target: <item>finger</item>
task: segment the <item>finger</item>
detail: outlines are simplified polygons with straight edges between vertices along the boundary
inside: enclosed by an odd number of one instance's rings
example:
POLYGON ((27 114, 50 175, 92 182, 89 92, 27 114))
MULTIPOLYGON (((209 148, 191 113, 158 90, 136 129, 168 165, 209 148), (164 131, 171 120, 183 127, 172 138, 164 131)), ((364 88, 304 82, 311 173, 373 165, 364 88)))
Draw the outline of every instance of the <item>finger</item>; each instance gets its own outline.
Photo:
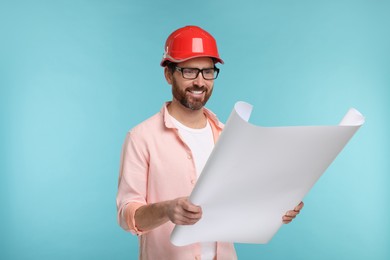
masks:
POLYGON ((299 215, 299 212, 297 212, 293 210, 291 211, 286 212, 285 216, 287 217, 294 218, 295 218, 298 213, 299 215))
POLYGON ((179 214, 175 215, 174 222, 176 224, 185 225, 189 225, 194 224, 200 220, 201 216, 201 214, 194 214, 186 212, 182 212, 179 214))
POLYGON ((199 219, 189 219, 185 217, 181 216, 180 218, 174 219, 176 220, 172 222, 175 224, 182 225, 192 225, 199 221, 199 219))
POLYGON ((180 213, 182 213, 182 216, 190 220, 191 219, 195 220, 199 220, 201 218, 202 214, 202 212, 192 212, 184 210, 180 213))
POLYGON ((181 205, 184 210, 188 212, 195 213, 200 213, 202 212, 201 207, 193 204, 189 201, 188 200, 184 200, 182 205, 181 205))
POLYGON ((284 224, 286 224, 290 223, 293 219, 292 217, 287 216, 283 216, 282 220, 284 224))
POLYGON ((299 202, 301 203, 297 205, 294 209, 294 211, 298 212, 303 208, 304 204, 303 202, 299 202))
POLYGON ((170 217, 171 221, 175 224, 184 225, 188 225, 196 223, 198 220, 199 222, 200 217, 194 216, 190 214, 189 215, 183 211, 175 211, 175 213, 170 217))
POLYGON ((176 207, 175 212, 178 218, 180 217, 182 220, 183 221, 187 222, 188 221, 192 222, 193 221, 197 221, 201 218, 202 214, 202 212, 201 208, 190 203, 188 200, 184 199, 179 202, 178 207, 176 207))

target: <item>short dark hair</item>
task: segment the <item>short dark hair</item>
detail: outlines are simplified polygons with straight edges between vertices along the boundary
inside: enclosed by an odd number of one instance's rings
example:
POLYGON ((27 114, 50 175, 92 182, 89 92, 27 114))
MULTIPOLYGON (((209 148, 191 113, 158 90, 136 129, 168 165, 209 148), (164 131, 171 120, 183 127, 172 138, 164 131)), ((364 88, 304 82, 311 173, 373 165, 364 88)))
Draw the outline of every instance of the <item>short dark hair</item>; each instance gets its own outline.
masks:
POLYGON ((177 64, 178 63, 170 62, 166 65, 168 69, 172 74, 175 72, 175 71, 177 64))

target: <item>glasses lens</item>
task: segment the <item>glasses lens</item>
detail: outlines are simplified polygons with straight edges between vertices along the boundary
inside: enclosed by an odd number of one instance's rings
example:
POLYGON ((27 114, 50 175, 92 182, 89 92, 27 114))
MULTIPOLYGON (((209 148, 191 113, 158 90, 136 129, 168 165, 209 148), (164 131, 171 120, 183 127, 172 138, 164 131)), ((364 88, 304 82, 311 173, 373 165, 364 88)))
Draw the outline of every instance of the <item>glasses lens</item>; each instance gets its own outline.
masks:
POLYGON ((207 79, 215 79, 216 77, 216 70, 212 69, 204 69, 202 73, 204 78, 207 79))
POLYGON ((199 70, 195 68, 183 68, 182 71, 183 77, 187 79, 195 79, 197 76, 199 72, 199 70))

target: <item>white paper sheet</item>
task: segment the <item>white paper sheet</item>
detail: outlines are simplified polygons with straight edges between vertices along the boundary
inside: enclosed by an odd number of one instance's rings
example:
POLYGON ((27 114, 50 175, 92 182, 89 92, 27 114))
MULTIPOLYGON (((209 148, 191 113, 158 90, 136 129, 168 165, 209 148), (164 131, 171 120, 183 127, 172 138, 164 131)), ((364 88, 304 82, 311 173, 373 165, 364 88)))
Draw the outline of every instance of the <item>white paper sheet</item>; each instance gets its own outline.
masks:
POLYGON ((190 198, 193 203, 202 207, 203 217, 199 222, 191 226, 181 226, 177 225, 171 235, 171 242, 178 246, 186 245, 197 242, 204 242, 217 241, 247 243, 268 243, 282 225, 282 216, 289 210, 293 209, 303 198, 359 128, 364 122, 364 118, 356 109, 350 109, 338 126, 259 127, 248 122, 253 106, 244 102, 237 102, 214 149, 207 162, 190 198))

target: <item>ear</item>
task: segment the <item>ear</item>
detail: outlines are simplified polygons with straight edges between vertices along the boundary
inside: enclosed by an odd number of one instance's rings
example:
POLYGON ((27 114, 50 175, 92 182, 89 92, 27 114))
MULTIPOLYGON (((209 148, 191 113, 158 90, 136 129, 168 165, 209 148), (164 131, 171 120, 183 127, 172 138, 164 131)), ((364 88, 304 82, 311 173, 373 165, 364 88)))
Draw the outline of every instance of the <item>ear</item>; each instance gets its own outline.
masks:
POLYGON ((171 84, 172 86, 172 81, 173 75, 168 67, 166 66, 164 69, 164 73, 166 80, 170 86, 171 84))

